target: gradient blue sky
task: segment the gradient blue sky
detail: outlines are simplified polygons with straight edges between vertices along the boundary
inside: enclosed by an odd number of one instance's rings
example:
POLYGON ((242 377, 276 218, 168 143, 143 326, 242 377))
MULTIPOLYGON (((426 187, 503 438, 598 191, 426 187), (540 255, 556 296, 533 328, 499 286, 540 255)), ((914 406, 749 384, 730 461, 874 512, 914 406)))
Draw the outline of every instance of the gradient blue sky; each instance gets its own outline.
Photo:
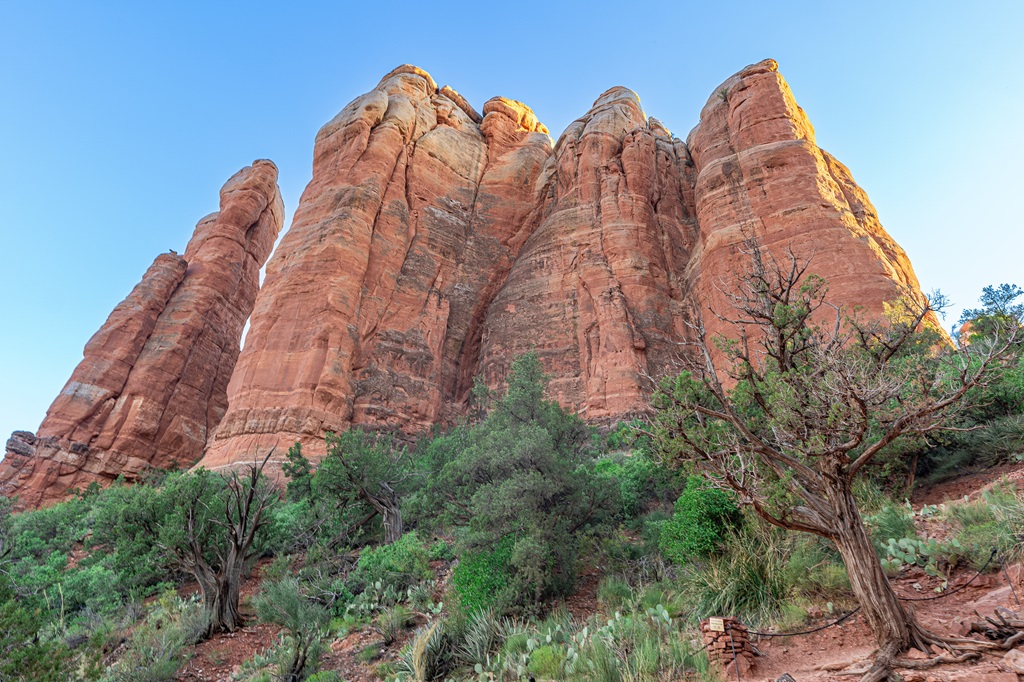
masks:
POLYGON ((465 3, 53 2, 0 0, 0 227, 5 255, 0 291, 0 441, 13 429, 34 430, 78 361, 85 343, 158 254, 170 248, 182 252, 197 220, 217 208, 217 190, 230 175, 256 158, 272 158, 280 168, 280 181, 289 217, 309 176, 316 129, 398 63, 414 63, 459 91, 478 108, 493 95, 524 100, 556 135, 610 85, 626 85, 639 93, 646 110, 684 138, 718 84, 749 63, 773 57, 817 129, 819 144, 847 164, 874 202, 888 231, 906 248, 925 289, 941 288, 959 306, 972 305, 985 284, 1023 281, 1019 166, 1024 156, 1024 2, 807 2, 465 3))

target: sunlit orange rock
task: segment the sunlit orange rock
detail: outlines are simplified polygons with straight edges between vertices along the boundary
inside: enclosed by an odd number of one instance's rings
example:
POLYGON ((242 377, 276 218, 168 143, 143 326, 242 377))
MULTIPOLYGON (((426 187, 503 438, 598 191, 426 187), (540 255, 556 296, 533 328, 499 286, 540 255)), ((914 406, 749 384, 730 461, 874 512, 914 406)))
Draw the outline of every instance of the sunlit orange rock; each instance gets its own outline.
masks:
POLYGON ((484 316, 523 244, 539 221, 552 147, 547 132, 526 105, 499 97, 488 101, 480 115, 449 87, 439 89, 429 75, 416 67, 402 66, 385 76, 374 90, 355 100, 317 134, 312 179, 303 194, 292 225, 268 265, 267 276, 253 312, 245 346, 229 388, 229 408, 201 464, 213 469, 278 445, 280 457, 294 440, 306 441, 314 455, 325 431, 342 431, 353 423, 393 426, 419 432, 440 421, 472 383, 478 364, 484 316))
POLYGON ((17 431, 8 443, 5 459, 0 464, 0 484, 5 492, 16 492, 22 505, 31 507, 62 499, 70 488, 83 488, 94 481, 104 486, 121 474, 130 480, 149 467, 165 468, 192 464, 201 456, 208 437, 225 412, 227 383, 237 359, 242 331, 257 294, 259 272, 270 253, 283 221, 283 206, 277 186, 277 168, 270 161, 258 161, 234 175, 222 189, 220 211, 200 220, 183 257, 173 253, 160 255, 128 297, 115 308, 104 325, 86 345, 83 358, 35 434, 17 431))
MULTIPOLYGON (((703 310, 728 311, 730 303, 726 295, 749 262, 740 248, 746 234, 751 235, 783 262, 789 251, 811 260, 810 271, 826 278, 832 303, 862 306, 869 315, 881 317, 884 303, 907 293, 920 296, 919 284, 904 250, 885 232, 866 193, 854 182, 848 169, 816 145, 814 129, 771 59, 748 67, 726 81, 710 97, 701 114, 700 122, 686 140, 697 169, 695 198, 700 237, 689 266, 690 294, 703 310)), ((715 315, 704 314, 709 334, 731 335, 727 325, 715 315)))
MULTIPOLYGON (((293 226, 270 262, 245 348, 229 389, 229 409, 201 463, 208 467, 228 466, 277 446, 280 457, 298 439, 315 458, 321 453, 323 433, 362 424, 419 432, 463 413, 474 376, 498 386, 515 356, 536 349, 552 378, 552 395, 590 420, 607 421, 646 411, 654 379, 675 369, 689 331, 684 321, 688 306, 725 311, 722 292, 741 270, 740 243, 749 232, 779 254, 787 248, 814 256, 815 270, 830 277, 834 302, 864 304, 871 314, 881 314, 882 302, 918 286, 905 255, 880 226, 873 208, 846 169, 814 144, 812 128, 771 61, 748 67, 715 91, 687 145, 642 111, 637 95, 623 87, 610 89, 552 145, 532 111, 518 102, 494 97, 479 114, 460 96, 415 67, 401 66, 344 109, 316 138, 313 178, 302 198, 293 226)), ((710 315, 712 333, 723 330, 710 315)))
MULTIPOLYGON (((847 169, 816 145, 811 125, 771 60, 744 68, 713 93, 685 143, 645 114, 635 93, 622 87, 611 88, 554 143, 528 106, 510 99, 493 97, 478 112, 459 94, 414 66, 400 66, 347 106, 316 135, 312 174, 290 228, 267 265, 266 278, 253 306, 257 268, 267 256, 280 223, 280 206, 267 165, 258 164, 228 184, 259 183, 240 205, 227 190, 220 218, 202 223, 183 260, 165 256, 87 347, 87 356, 37 434, 14 434, 0 476, 47 500, 73 485, 171 463, 194 464, 215 468, 251 461, 276 446, 278 462, 292 443, 302 441, 314 459, 323 453, 323 434, 359 424, 419 433, 464 415, 475 376, 499 387, 514 356, 535 349, 551 376, 551 394, 589 420, 607 422, 646 411, 654 380, 676 369, 691 331, 684 319, 692 307, 728 314, 727 292, 743 270, 742 242, 750 234, 779 256, 788 249, 814 259, 811 270, 828 278, 832 303, 863 306, 869 315, 881 316, 884 302, 904 293, 921 295, 907 256, 880 225, 874 209, 847 169), (203 248, 208 233, 230 216, 259 245, 245 258, 203 248), (253 309, 245 346, 235 364, 239 334, 249 309, 253 309), (224 300, 236 275, 246 282, 230 305, 224 300)), ((728 331, 714 315, 705 315, 712 333, 728 331)))

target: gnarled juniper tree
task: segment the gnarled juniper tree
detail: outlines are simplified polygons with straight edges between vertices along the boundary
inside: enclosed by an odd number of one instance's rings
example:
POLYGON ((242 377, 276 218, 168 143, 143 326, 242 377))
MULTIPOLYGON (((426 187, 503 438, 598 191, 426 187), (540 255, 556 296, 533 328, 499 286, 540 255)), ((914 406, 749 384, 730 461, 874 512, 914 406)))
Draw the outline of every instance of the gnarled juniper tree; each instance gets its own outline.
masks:
POLYGON ((763 520, 782 528, 815 534, 831 541, 842 556, 855 595, 879 646, 879 655, 864 680, 885 680, 894 665, 923 667, 940 661, 897 661, 897 655, 911 648, 937 644, 951 651, 944 659, 965 659, 984 643, 939 636, 922 628, 894 592, 873 549, 853 493, 853 483, 873 461, 891 451, 900 439, 946 429, 972 389, 988 382, 1008 360, 1017 329, 996 330, 983 341, 958 352, 933 326, 934 314, 943 301, 909 295, 887 306, 887 320, 872 320, 828 304, 826 281, 808 272, 809 262, 790 254, 779 262, 749 238, 744 244, 750 265, 730 294, 733 312, 716 314, 733 332, 730 338, 708 338, 700 311, 692 312, 693 345, 682 374, 664 382, 655 399, 657 411, 652 429, 663 456, 691 462, 732 491, 763 520))
POLYGON ((245 567, 258 555, 261 532, 270 521, 268 511, 278 501, 279 492, 262 477, 263 469, 272 452, 260 463, 249 464, 241 474, 236 470, 226 474, 213 473, 204 469, 178 477, 169 482, 163 492, 171 509, 158 528, 158 543, 175 566, 193 575, 199 584, 210 620, 208 633, 236 630, 242 624, 238 608, 241 583, 245 567))

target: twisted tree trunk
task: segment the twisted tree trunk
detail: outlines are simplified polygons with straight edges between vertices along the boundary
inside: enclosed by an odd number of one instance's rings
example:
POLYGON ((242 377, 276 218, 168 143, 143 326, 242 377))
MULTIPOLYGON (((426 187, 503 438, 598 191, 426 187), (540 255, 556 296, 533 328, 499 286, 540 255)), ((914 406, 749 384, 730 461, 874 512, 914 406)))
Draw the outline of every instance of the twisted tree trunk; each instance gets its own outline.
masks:
POLYGON ((385 481, 380 484, 382 494, 369 495, 372 506, 381 514, 384 530, 384 544, 391 544, 398 540, 404 533, 404 525, 397 494, 385 481))

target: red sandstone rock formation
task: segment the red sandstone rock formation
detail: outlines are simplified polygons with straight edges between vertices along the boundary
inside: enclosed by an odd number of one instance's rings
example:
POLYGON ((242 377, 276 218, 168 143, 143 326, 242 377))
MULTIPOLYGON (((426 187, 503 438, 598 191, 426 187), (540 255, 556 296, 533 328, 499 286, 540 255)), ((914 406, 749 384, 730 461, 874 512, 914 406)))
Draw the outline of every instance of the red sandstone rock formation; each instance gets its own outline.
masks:
MULTIPOLYGON (((553 377, 550 389, 559 400, 591 419, 611 419, 646 410, 652 378, 672 370, 687 331, 683 318, 688 307, 725 309, 725 290, 740 269, 743 234, 756 235, 772 252, 787 249, 814 256, 814 269, 830 277, 833 301, 866 305, 871 314, 881 314, 882 303, 918 286, 905 255, 882 229, 871 205, 844 168, 815 145, 812 130, 772 60, 742 70, 713 94, 687 144, 645 115, 635 94, 621 87, 607 91, 553 146, 527 107, 498 97, 486 103, 482 118, 448 87, 438 89, 428 74, 414 67, 400 67, 343 110, 317 137, 312 181, 303 196, 293 225, 272 261, 252 319, 252 329, 229 390, 229 409, 201 463, 210 467, 229 465, 256 450, 304 441, 316 456, 324 432, 360 424, 395 426, 414 433, 459 411, 477 374, 498 385, 514 356, 535 348, 553 377)), ((724 330, 709 316, 712 333, 724 330)))
MULTIPOLYGON (((727 310, 726 291, 744 267, 739 245, 751 234, 775 254, 788 249, 813 258, 812 270, 828 278, 834 303, 861 305, 877 316, 886 300, 920 291, 906 255, 881 227, 873 207, 845 167, 815 145, 813 130, 772 60, 745 68, 713 93, 685 144, 644 113, 633 91, 611 88, 554 143, 527 105, 493 97, 478 114, 459 94, 412 65, 397 68, 320 130, 314 148, 313 173, 288 232, 267 266, 267 278, 256 299, 245 347, 235 366, 238 335, 252 303, 256 275, 281 221, 273 179, 254 170, 229 182, 220 219, 202 222, 183 260, 163 257, 87 348, 87 356, 36 435, 19 432, 12 437, 0 478, 17 481, 37 499, 52 499, 68 486, 168 462, 193 463, 207 445, 201 464, 213 468, 251 460, 256 453, 302 441, 318 456, 323 434, 356 424, 396 427, 415 434, 462 412, 475 376, 499 385, 513 357, 535 348, 552 377, 551 390, 560 401, 593 420, 610 420, 646 410, 652 379, 672 370, 688 333, 684 318, 689 308, 727 310), (255 243, 244 260, 237 239, 230 258, 203 247, 227 220, 255 243), (259 178, 264 188, 236 206, 232 190, 259 178), (221 300, 238 276, 247 283, 230 305, 221 300)), ((712 333, 726 331, 714 316, 706 316, 712 333)))
POLYGON ((210 469, 237 461, 240 454, 279 445, 282 453, 296 439, 317 447, 325 430, 342 431, 352 423, 398 426, 411 431, 422 430, 442 419, 444 408, 465 393, 477 368, 484 315, 542 211, 551 149, 547 132, 526 105, 498 97, 485 104, 482 117, 449 87, 439 89, 427 73, 405 65, 386 75, 374 90, 351 103, 317 134, 313 173, 290 228, 267 267, 267 275, 253 314, 245 347, 229 389, 229 409, 202 463, 210 469))
POLYGON ((564 131, 554 150, 554 173, 544 218, 523 249, 486 318, 481 369, 489 383, 500 382, 512 358, 534 347, 554 378, 549 388, 558 399, 592 420, 644 411, 652 377, 668 371, 685 331, 682 321, 685 288, 681 277, 698 234, 692 199, 693 168, 686 147, 654 119, 647 119, 634 92, 623 88, 614 88, 603 94, 588 113, 564 131))
POLYGON ((8 443, 6 457, 0 465, 0 485, 17 493, 23 505, 36 506, 63 498, 69 488, 83 487, 94 481, 105 484, 122 474, 131 479, 146 468, 193 464, 201 455, 210 434, 225 412, 227 384, 237 358, 242 331, 257 296, 259 271, 269 256, 283 221, 283 207, 277 185, 277 169, 270 161, 258 161, 233 176, 222 189, 220 211, 200 220, 183 257, 173 253, 158 256, 143 278, 86 345, 83 359, 49 410, 37 433, 16 432, 8 443))
MULTIPOLYGON (((863 306, 869 314, 881 316, 883 304, 905 294, 920 295, 919 284, 905 252, 882 227, 872 204, 853 180, 848 169, 816 145, 813 128, 771 59, 743 69, 720 86, 704 106, 699 124, 686 140, 697 169, 695 192, 700 239, 687 268, 690 294, 703 309, 727 310, 728 302, 724 294, 748 262, 739 247, 747 233, 781 258, 787 249, 812 260, 810 271, 826 277, 833 303, 863 306)), ((712 315, 704 315, 709 333, 731 335, 723 323, 712 315)))

